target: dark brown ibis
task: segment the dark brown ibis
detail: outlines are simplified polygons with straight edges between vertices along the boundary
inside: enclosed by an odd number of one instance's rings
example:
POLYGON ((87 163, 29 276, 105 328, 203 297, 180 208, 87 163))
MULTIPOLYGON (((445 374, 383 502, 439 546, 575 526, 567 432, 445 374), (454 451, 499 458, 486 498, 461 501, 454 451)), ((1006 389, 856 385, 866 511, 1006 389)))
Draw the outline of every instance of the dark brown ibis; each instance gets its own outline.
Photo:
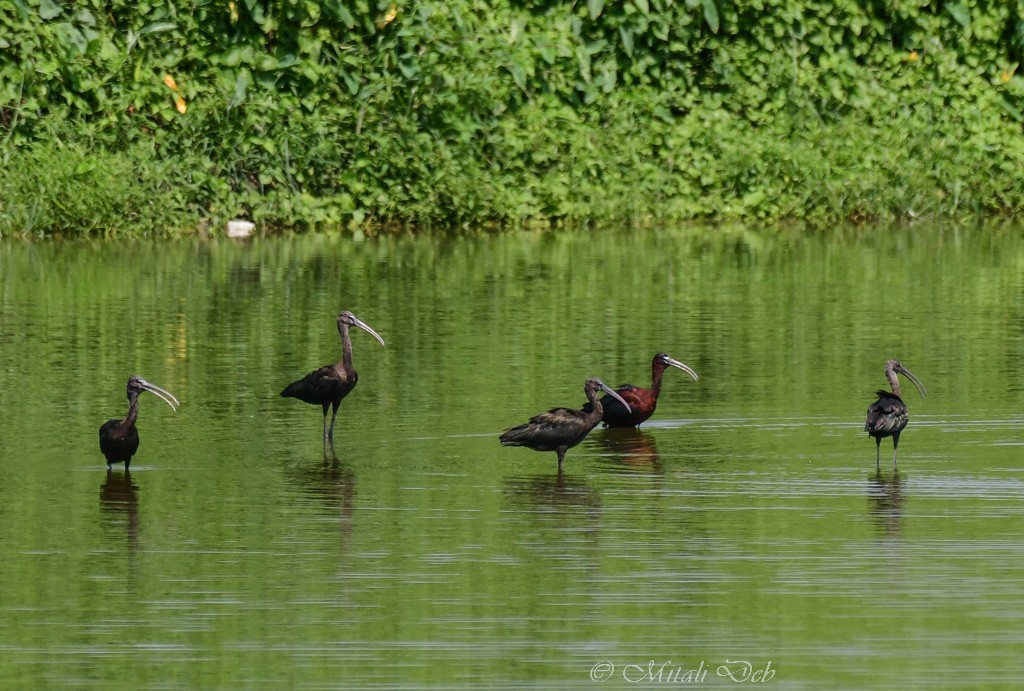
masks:
POLYGON ((580 443, 601 420, 603 409, 602 401, 598 399, 598 392, 603 391, 620 402, 628 411, 628 404, 612 389, 596 378, 586 380, 584 390, 589 403, 590 411, 584 411, 565 408, 555 408, 534 417, 528 423, 506 430, 500 437, 500 441, 503 446, 523 446, 539 451, 553 451, 557 453, 559 468, 561 468, 566 451, 580 443))
POLYGON ((865 425, 865 431, 876 440, 876 471, 880 465, 880 445, 882 438, 891 436, 893 440, 893 464, 896 469, 896 453, 900 435, 908 423, 909 419, 908 409, 901 397, 901 389, 897 374, 905 375, 916 387, 922 398, 926 395, 926 390, 921 382, 897 360, 889 359, 885 367, 885 373, 893 391, 877 390, 878 400, 868 407, 865 425))
MULTIPOLYGON (((657 353, 652 360, 652 383, 649 389, 640 388, 629 384, 622 385, 616 391, 618 400, 608 396, 602 397, 603 415, 602 420, 605 426, 619 428, 636 427, 651 417, 655 411, 661 389, 663 374, 668 367, 678 368, 690 375, 695 381, 699 379, 697 373, 687 365, 663 353, 657 353), (617 400, 624 401, 627 406, 617 400)), ((589 403, 582 410, 589 411, 589 403)))
POLYGON ((322 367, 309 373, 303 378, 288 385, 281 393, 281 397, 293 397, 310 404, 318 404, 322 406, 324 419, 324 440, 333 440, 333 430, 338 409, 342 400, 353 390, 357 383, 358 375, 353 366, 350 327, 355 326, 369 333, 384 347, 385 343, 378 333, 368 325, 360 320, 351 312, 346 310, 340 313, 337 319, 337 326, 343 345, 343 359, 339 362, 322 367), (327 411, 334 406, 329 429, 327 425, 327 411))
POLYGON ((127 396, 129 403, 128 417, 121 419, 112 419, 103 424, 99 431, 99 447, 107 461, 108 471, 113 463, 124 462, 125 471, 129 469, 131 461, 139 446, 140 439, 136 424, 139 407, 138 398, 141 393, 147 391, 152 393, 165 402, 175 411, 180 404, 178 400, 169 392, 133 374, 127 381, 127 396))

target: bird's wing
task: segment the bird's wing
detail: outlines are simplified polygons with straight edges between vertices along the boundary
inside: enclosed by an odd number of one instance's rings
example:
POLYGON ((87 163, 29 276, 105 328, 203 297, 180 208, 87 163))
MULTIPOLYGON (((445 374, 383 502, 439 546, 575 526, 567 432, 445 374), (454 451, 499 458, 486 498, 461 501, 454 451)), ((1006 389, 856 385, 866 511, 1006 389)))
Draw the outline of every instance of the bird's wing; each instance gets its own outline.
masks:
POLYGON ((349 378, 346 372, 335 365, 327 365, 311 372, 301 379, 288 385, 282 393, 281 396, 291 396, 306 400, 318 401, 324 399, 329 399, 335 396, 339 387, 345 387, 349 382, 349 378))
POLYGON ((867 410, 867 416, 865 424, 865 432, 889 432, 904 424, 907 413, 906 407, 900 398, 889 392, 878 391, 879 400, 869 406, 867 410))
POLYGON ((507 430, 501 437, 503 442, 507 444, 528 440, 531 447, 554 448, 566 443, 566 426, 578 418, 584 417, 581 411, 564 408, 555 408, 530 418, 529 422, 507 430))
POLYGON ((557 407, 549 410, 530 419, 530 424, 555 425, 564 424, 569 421, 584 417, 583 411, 561 407, 557 407))

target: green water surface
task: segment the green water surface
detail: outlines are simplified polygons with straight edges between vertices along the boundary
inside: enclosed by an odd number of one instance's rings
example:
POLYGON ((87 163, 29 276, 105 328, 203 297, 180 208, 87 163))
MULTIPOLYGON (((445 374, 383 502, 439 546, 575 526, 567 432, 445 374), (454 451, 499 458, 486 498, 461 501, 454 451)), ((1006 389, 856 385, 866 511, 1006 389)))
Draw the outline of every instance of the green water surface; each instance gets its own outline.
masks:
POLYGON ((1024 233, 1015 227, 957 229, 919 226, 806 233, 730 228, 384 237, 314 236, 236 241, 0 243, 0 679, 13 688, 67 685, 80 688, 629 687, 693 680, 697 686, 736 687, 727 670, 750 685, 816 689, 841 687, 1018 686, 1024 676, 1024 233), (556 470, 555 455, 498 446, 497 434, 549 407, 582 405, 585 378, 648 386, 652 354, 661 351, 688 363, 702 378, 669 370, 656 416, 637 431, 595 430, 556 470), (334 317, 348 308, 384 336, 386 349, 362 331, 352 333, 359 384, 340 409, 333 457, 322 448, 320 408, 278 396, 285 384, 341 356, 334 317), (911 417, 894 474, 887 440, 880 474, 862 422, 889 357, 900 358, 928 387, 927 399, 907 389, 911 417), (96 442, 99 425, 126 411, 125 380, 136 373, 174 393, 183 403, 176 413, 150 394, 141 397, 141 446, 128 476, 119 466, 109 476, 96 442))

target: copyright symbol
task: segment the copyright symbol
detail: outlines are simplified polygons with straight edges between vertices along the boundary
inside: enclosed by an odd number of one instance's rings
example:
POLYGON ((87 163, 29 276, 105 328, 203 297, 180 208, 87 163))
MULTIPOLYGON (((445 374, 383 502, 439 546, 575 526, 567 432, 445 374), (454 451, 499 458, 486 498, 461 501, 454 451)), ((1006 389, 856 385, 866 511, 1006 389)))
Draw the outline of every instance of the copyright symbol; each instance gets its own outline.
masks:
POLYGON ((594 665, 590 672, 590 677, 593 682, 604 682, 611 678, 614 672, 615 668, 614 664, 609 661, 603 661, 594 665))

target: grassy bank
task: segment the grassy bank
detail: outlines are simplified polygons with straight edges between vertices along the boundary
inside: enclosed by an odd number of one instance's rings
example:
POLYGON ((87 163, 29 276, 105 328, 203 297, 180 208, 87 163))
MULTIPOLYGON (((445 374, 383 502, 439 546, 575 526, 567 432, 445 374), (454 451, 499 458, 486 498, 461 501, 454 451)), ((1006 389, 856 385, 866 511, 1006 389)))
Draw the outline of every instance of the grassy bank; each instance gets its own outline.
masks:
POLYGON ((19 0, 0 11, 0 80, 0 234, 183 233, 241 215, 270 228, 403 225, 430 226, 681 220, 805 221, 816 224, 929 216, 956 217, 1016 213, 1024 204, 1023 80, 1017 76, 1023 13, 1017 3, 899 2, 868 8, 858 2, 670 0, 555 2, 270 3, 253 0, 163 5, 19 0))

